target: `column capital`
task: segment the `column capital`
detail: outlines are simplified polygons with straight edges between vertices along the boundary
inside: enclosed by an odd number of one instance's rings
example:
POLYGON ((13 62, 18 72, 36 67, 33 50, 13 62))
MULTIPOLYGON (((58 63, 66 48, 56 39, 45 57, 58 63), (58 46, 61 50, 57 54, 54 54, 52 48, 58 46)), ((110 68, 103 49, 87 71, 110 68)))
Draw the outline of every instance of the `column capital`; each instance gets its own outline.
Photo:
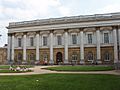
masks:
POLYGON ((64 29, 65 32, 68 32, 69 29, 64 29))
POLYGON ((100 30, 100 27, 96 27, 95 26, 96 30, 100 30))
POLYGON ((119 27, 117 26, 112 26, 113 29, 117 29, 119 27))
POLYGON ((12 36, 15 36, 15 33, 11 33, 12 36))
POLYGON ((118 29, 120 29, 120 25, 118 25, 118 29))
POLYGON ((36 31, 36 34, 40 34, 40 31, 36 31))
POLYGON ((27 32, 23 32, 23 35, 27 35, 27 32))
POLYGON ((10 33, 8 33, 8 36, 12 36, 12 34, 10 33))
POLYGON ((84 30, 84 28, 79 28, 80 32, 84 30))
POLYGON ((53 33, 54 31, 55 30, 50 30, 50 33, 53 33))

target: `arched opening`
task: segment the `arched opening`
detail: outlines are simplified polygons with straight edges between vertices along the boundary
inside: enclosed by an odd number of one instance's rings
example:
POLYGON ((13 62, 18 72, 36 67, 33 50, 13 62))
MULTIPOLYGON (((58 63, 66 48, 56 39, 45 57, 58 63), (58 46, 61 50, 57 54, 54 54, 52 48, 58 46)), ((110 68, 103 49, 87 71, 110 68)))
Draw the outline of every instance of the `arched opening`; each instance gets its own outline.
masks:
POLYGON ((56 55, 56 64, 60 64, 59 63, 63 62, 62 57, 62 53, 60 52, 59 51, 56 55))

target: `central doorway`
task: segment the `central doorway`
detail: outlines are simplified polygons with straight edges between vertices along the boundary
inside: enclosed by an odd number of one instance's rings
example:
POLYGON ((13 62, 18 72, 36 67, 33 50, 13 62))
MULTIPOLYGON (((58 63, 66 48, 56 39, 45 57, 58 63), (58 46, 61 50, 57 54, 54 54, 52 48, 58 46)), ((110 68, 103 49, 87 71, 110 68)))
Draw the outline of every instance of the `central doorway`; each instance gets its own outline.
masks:
POLYGON ((63 62, 62 57, 62 53, 60 52, 59 51, 56 55, 56 64, 60 64, 59 63, 63 62))

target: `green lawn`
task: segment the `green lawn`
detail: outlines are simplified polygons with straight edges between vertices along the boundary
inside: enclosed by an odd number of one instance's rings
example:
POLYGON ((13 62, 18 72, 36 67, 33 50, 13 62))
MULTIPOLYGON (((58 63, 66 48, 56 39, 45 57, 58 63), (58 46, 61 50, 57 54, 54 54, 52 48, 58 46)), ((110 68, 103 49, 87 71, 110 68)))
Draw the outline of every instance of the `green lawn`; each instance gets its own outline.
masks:
POLYGON ((113 66, 61 66, 57 67, 53 67, 43 68, 46 69, 58 71, 102 71, 113 70, 114 69, 113 66))
POLYGON ((92 75, 76 74, 45 74, 41 75, 37 75, 21 76, 0 76, 0 90, 120 90, 120 76, 110 75, 92 75))

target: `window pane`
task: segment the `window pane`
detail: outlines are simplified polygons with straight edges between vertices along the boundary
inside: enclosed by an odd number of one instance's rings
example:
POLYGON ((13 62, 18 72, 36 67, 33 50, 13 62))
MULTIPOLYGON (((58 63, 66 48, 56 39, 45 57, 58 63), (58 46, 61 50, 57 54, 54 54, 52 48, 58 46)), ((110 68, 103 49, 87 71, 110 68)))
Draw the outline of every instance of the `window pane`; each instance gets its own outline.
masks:
POLYGON ((72 44, 77 44, 77 36, 76 35, 72 35, 72 44))
POLYGON ((88 43, 91 44, 92 44, 92 34, 88 34, 88 43))
POLYGON ((105 55, 104 59, 106 60, 110 60, 110 55, 107 51, 107 53, 105 53, 105 55))
POLYGON ((57 36, 58 45, 62 45, 62 40, 61 36, 57 36))
POLYGON ((108 33, 104 33, 104 43, 109 43, 109 34, 108 33))
POLYGON ((21 47, 21 38, 18 38, 18 47, 21 47))
POLYGON ((34 41, 33 37, 30 37, 30 46, 34 46, 34 41))
POLYGON ((43 37, 43 46, 47 46, 47 37, 43 37))
POLYGON ((94 53, 90 52, 88 54, 88 60, 93 60, 93 54, 94 53))

